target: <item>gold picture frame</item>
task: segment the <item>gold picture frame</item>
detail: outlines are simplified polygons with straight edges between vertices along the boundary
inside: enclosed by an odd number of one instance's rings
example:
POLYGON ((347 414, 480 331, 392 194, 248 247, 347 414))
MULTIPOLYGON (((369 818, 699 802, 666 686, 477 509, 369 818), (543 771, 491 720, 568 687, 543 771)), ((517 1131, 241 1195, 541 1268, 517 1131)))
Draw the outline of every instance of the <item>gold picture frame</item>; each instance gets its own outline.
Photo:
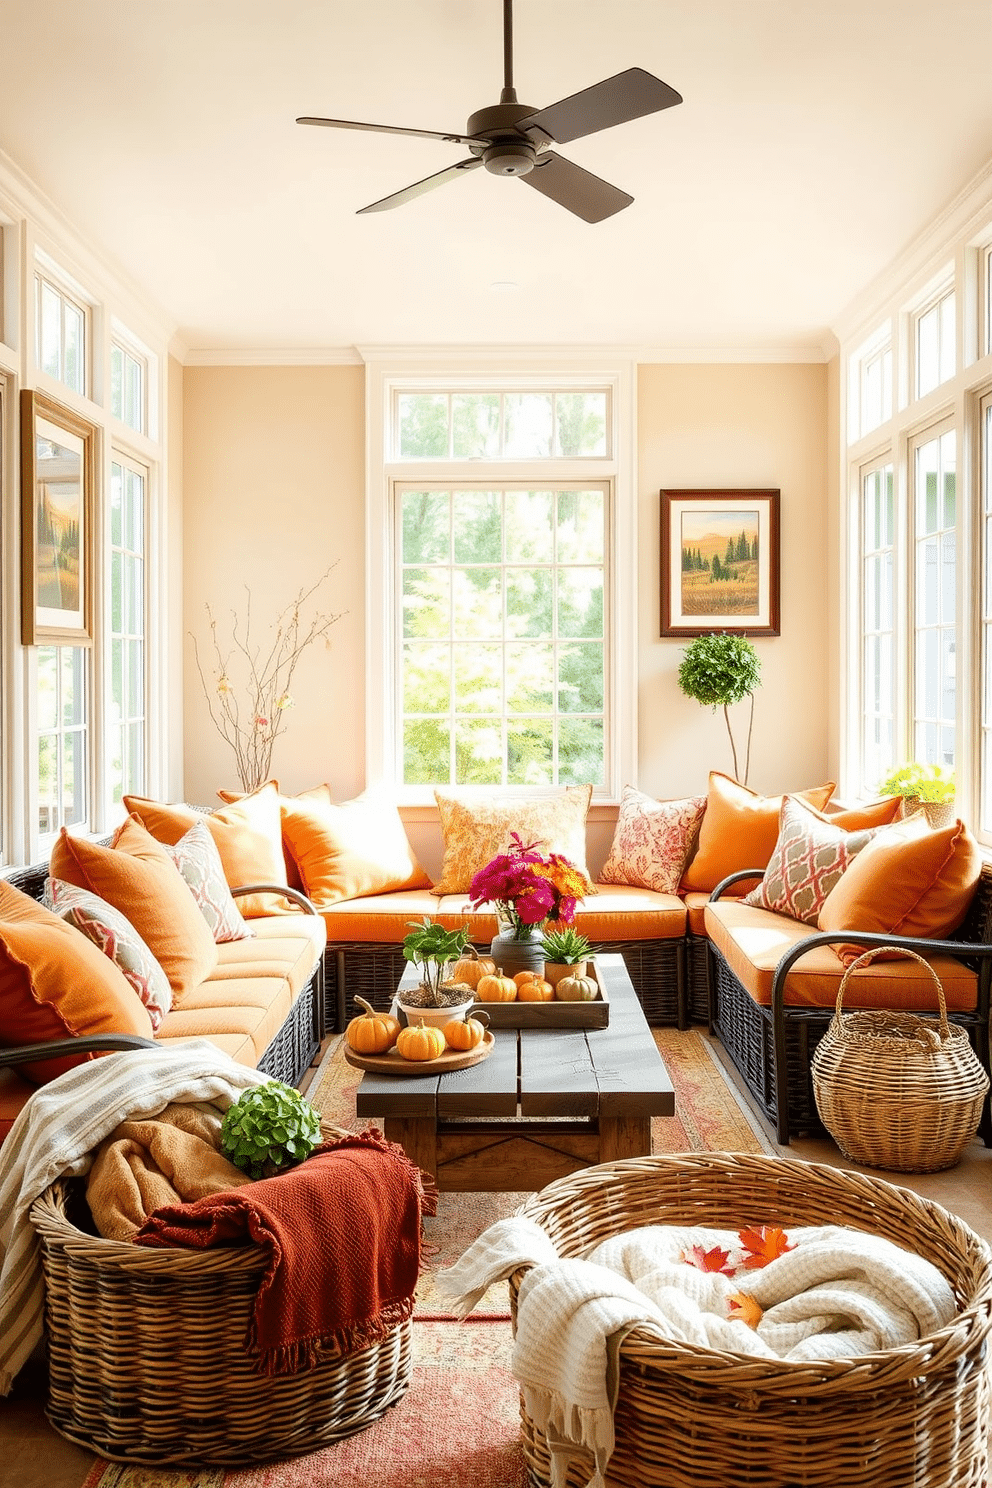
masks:
POLYGON ((780 490, 679 490, 661 490, 661 636, 688 637, 716 631, 749 636, 776 636, 780 634, 780 490))
POLYGON ((93 634, 92 534, 96 473, 96 428, 90 422, 37 390, 21 391, 21 637, 23 645, 56 644, 90 645, 93 634))

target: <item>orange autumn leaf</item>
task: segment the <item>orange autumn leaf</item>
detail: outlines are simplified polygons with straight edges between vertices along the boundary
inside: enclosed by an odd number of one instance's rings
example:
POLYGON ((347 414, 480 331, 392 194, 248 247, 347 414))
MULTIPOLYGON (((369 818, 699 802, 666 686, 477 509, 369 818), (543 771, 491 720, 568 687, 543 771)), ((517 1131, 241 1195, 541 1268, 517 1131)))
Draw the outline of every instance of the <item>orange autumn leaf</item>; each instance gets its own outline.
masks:
POLYGON ((730 1276, 734 1275, 734 1268, 728 1265, 730 1252, 716 1245, 707 1250, 698 1244, 691 1247, 691 1250, 682 1252, 681 1260, 704 1272, 715 1272, 730 1276))
POLYGON ((743 1268, 757 1270, 795 1247, 788 1243, 788 1236, 780 1227, 763 1225, 755 1228, 746 1229, 739 1232, 739 1239, 746 1254, 743 1261, 743 1268))
POLYGON ((743 1292, 737 1292, 730 1295, 728 1299, 728 1309, 731 1320, 738 1320, 742 1321, 751 1328, 756 1328, 763 1315, 763 1310, 752 1296, 743 1292))

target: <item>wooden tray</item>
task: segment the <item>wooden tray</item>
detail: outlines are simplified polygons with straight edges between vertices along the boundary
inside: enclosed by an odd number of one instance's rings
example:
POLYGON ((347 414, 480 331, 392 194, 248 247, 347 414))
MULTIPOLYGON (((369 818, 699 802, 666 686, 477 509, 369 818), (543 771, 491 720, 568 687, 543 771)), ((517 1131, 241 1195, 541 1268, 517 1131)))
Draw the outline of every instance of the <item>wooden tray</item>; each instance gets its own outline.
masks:
POLYGON ((547 1002, 514 1001, 510 1002, 476 1002, 471 1010, 470 1017, 483 1010, 490 1015, 490 1026, 495 1029, 546 1029, 604 1028, 608 1026, 610 1010, 608 995, 599 977, 594 960, 590 963, 589 974, 598 983, 598 993, 594 999, 582 1002, 551 1001, 547 1002))
POLYGON ((493 1049, 495 1040, 492 1033, 487 1031, 481 1044, 469 1051, 449 1051, 430 1061, 414 1061, 405 1059, 393 1048, 385 1054, 368 1056, 360 1054, 345 1043, 344 1054, 348 1063, 364 1071, 395 1076, 434 1076, 448 1073, 475 1065, 489 1056, 493 1049))

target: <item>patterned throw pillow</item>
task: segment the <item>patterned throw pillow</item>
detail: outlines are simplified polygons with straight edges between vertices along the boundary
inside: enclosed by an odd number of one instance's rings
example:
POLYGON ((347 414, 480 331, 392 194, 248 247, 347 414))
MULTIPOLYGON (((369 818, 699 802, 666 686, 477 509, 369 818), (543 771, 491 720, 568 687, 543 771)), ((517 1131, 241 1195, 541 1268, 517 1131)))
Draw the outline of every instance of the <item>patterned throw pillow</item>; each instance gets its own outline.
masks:
POLYGON ((807 924, 816 926, 821 906, 848 866, 881 827, 848 832, 830 823, 796 797, 786 795, 782 804, 779 835, 761 883, 744 898, 743 903, 781 913, 807 924))
POLYGON ((586 819, 593 786, 565 787, 548 796, 535 799, 502 798, 495 794, 476 798, 435 790, 444 845, 441 879, 431 891, 437 896, 469 892, 473 876, 497 855, 507 850, 511 833, 518 832, 525 844, 535 843, 540 853, 557 853, 569 860, 589 881, 586 863, 586 819))
POLYGON ((608 858, 599 876, 599 882, 645 888, 664 893, 675 894, 706 807, 707 796, 698 796, 677 800, 659 801, 629 786, 624 786, 615 833, 608 858))
POLYGON ((218 849, 205 820, 194 824, 177 843, 165 846, 165 850, 175 864, 191 892, 216 942, 234 941, 254 936, 255 932, 245 921, 229 888, 218 849))
POLYGON ((166 974, 142 938, 122 913, 90 891, 59 879, 47 878, 43 895, 43 904, 61 919, 82 933, 117 966, 147 1010, 153 1030, 157 1029, 172 1006, 172 991, 166 974))

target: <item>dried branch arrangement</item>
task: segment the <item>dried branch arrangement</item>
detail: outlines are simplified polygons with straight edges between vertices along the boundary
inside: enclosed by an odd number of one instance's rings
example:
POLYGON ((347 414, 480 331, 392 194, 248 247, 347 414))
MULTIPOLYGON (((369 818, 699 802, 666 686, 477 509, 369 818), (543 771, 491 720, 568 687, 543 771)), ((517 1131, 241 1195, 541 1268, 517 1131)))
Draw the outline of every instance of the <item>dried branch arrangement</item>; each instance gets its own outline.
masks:
POLYGON ((333 564, 311 587, 302 589, 275 619, 273 632, 263 644, 253 638, 252 593, 247 584, 245 614, 232 610, 230 641, 222 641, 212 609, 207 605, 213 662, 206 666, 202 663, 196 637, 191 633, 195 661, 212 723, 234 752, 238 777, 245 792, 255 790, 270 777, 272 757, 276 741, 285 728, 287 711, 295 705, 290 686, 298 663, 306 649, 322 638, 329 648, 329 631, 342 614, 317 611, 307 620, 304 612, 333 570, 333 564))

